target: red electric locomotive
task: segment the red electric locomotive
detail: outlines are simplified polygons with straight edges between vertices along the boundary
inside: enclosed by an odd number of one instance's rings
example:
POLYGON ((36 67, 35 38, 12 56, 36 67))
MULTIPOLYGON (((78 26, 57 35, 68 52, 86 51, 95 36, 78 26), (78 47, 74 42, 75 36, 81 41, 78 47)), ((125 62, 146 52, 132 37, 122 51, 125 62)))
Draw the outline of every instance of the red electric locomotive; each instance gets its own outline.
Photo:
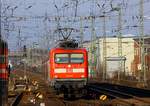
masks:
POLYGON ((64 41, 62 47, 54 48, 50 50, 50 69, 50 73, 49 73, 51 85, 52 86, 59 92, 62 92, 68 96, 68 94, 74 94, 75 91, 81 91, 84 86, 86 85, 88 77, 88 58, 86 49, 82 48, 77 48, 73 46, 70 47, 70 45, 72 45, 74 44, 69 42, 69 45, 69 47, 67 47, 63 45, 68 45, 68 43, 64 44, 64 41))
POLYGON ((75 29, 71 28, 60 28, 55 31, 55 32, 58 31, 59 33, 61 32, 63 39, 64 40, 59 40, 57 45, 56 46, 56 47, 51 49, 49 55, 50 58, 49 58, 48 62, 44 62, 42 66, 43 67, 43 72, 49 73, 46 75, 48 79, 48 83, 53 87, 54 87, 58 94, 59 93, 64 93, 64 97, 68 97, 67 98, 74 95, 74 97, 76 93, 81 94, 83 93, 84 89, 83 89, 87 82, 88 78, 88 54, 85 48, 82 48, 78 47, 78 44, 75 40, 69 39, 71 32, 75 29), (61 31, 67 31, 70 30, 69 35, 63 35, 68 33, 64 33, 61 31), (44 68, 47 67, 48 65, 48 68, 44 68))
POLYGON ((88 75, 88 62, 87 51, 84 49, 71 49, 59 48, 55 48, 50 51, 50 75, 51 85, 55 87, 58 91, 61 91, 65 89, 65 91, 70 89, 73 90, 77 89, 78 88, 83 88, 85 84, 86 86, 88 75))

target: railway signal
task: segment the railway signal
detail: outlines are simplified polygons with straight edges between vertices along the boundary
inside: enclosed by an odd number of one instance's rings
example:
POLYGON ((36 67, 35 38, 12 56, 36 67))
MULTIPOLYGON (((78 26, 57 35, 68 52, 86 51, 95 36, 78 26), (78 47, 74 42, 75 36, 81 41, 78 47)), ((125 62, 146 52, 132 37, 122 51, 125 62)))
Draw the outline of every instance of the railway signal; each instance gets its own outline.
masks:
POLYGON ((23 47, 23 57, 27 57, 27 49, 25 44, 23 47))

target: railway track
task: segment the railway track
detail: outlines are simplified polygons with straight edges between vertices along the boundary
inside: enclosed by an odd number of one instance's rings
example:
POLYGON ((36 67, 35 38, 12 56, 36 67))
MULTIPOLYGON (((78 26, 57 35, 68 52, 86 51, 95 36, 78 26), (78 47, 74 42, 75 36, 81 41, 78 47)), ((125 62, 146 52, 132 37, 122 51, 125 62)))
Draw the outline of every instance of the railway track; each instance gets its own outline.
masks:
MULTIPOLYGON (((123 88, 122 85, 120 89, 119 87, 121 86, 105 84, 104 85, 102 84, 95 83, 93 84, 89 84, 87 87, 88 91, 95 93, 97 95, 101 95, 103 94, 108 96, 109 98, 118 100, 119 103, 123 103, 124 106, 125 104, 139 106, 137 105, 141 106, 139 104, 146 106, 150 106, 150 101, 148 100, 146 100, 142 98, 141 97, 140 93, 138 93, 136 94, 135 92, 131 91, 131 86, 130 89, 126 89, 129 87, 126 88, 126 87, 123 88), (129 92, 124 92, 124 90, 122 89, 124 89, 128 91, 129 92)), ((150 94, 150 91, 146 91, 148 90, 144 91, 142 91, 146 93, 145 96, 146 97, 150 97, 149 92, 150 94)), ((139 89, 133 88, 132 89, 140 91, 139 89)), ((142 94, 142 97, 144 97, 144 94, 142 94)))
MULTIPOLYGON (((32 85, 37 86, 37 89, 34 90, 28 93, 31 95, 26 94, 22 99, 24 101, 21 101, 21 105, 18 106, 28 106, 32 105, 31 106, 43 104, 41 105, 46 106, 51 106, 49 105, 54 106, 99 106, 101 104, 109 104, 107 103, 103 103, 102 101, 90 99, 90 101, 88 98, 88 100, 84 98, 77 98, 73 99, 75 98, 69 100, 65 99, 64 100, 63 94, 57 95, 56 94, 52 88, 50 88, 42 76, 42 74, 33 72, 30 71, 30 73, 28 70, 27 75, 29 79, 29 83, 34 82, 35 82, 37 83, 32 85), (29 102, 29 98, 30 96, 30 100, 29 102)), ((16 74, 20 76, 21 77, 23 77, 23 75, 22 71, 19 70, 16 74)))
POLYGON ((13 91, 15 92, 9 92, 8 99, 8 106, 18 106, 21 101, 24 94, 24 91, 17 92, 13 91))
MULTIPOLYGON (((115 104, 114 105, 132 106, 130 105, 138 106, 142 106, 142 105, 146 106, 150 106, 150 102, 148 100, 141 98, 144 97, 148 97, 149 93, 146 94, 148 95, 142 95, 138 97, 137 95, 134 95, 134 93, 125 92, 122 86, 118 86, 106 84, 100 84, 96 83, 90 84, 87 85, 87 90, 89 94, 93 93, 97 96, 94 98, 88 98, 92 96, 90 95, 85 95, 85 97, 79 98, 72 100, 67 100, 63 98, 63 94, 57 95, 56 94, 53 89, 49 87, 45 80, 46 79, 42 77, 42 74, 33 72, 27 72, 27 74, 29 78, 29 83, 34 82, 36 82, 36 84, 32 84, 37 87, 36 89, 31 91, 30 94, 30 95, 23 96, 23 100, 24 102, 19 106, 23 105, 24 106, 31 106, 43 104, 41 105, 46 106, 52 105, 57 106, 97 106, 102 105, 107 106, 115 104), (99 96, 103 94, 107 96, 108 99, 104 100, 99 100, 99 96), (32 95, 32 97, 29 102, 29 97, 31 97, 32 95), (42 95, 41 97, 39 96, 39 97, 36 95, 42 95)), ((23 77, 23 74, 20 70, 17 74, 21 77, 23 77)), ((134 92, 138 91, 139 90, 135 89, 134 92)), ((131 90, 131 88, 128 88, 129 89, 131 90)), ((125 89, 126 91, 127 89, 127 88, 125 89)))

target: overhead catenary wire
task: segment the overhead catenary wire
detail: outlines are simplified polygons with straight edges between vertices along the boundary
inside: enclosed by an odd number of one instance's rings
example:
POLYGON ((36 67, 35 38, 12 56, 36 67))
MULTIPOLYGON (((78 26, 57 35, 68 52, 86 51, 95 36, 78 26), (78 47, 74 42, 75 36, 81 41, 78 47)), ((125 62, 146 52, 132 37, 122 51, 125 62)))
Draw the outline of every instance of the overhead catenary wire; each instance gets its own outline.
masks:
MULTIPOLYGON (((67 24, 68 22, 68 26, 72 26, 74 27, 73 25, 75 22, 79 24, 80 22, 80 17, 84 18, 83 19, 83 27, 84 29, 88 29, 89 28, 84 25, 86 20, 89 20, 90 19, 90 15, 86 16, 85 17, 78 14, 77 14, 73 16, 68 16, 64 17, 65 15, 65 14, 64 12, 64 16, 60 16, 59 14, 60 20, 60 21, 64 26, 66 22, 67 24), (73 20, 74 18, 75 20, 75 21, 73 20), (68 21, 67 19, 68 17, 68 21)), ((17 19, 19 20, 15 23, 22 21, 28 21, 28 19, 33 20, 39 19, 44 20, 44 16, 41 15, 37 16, 27 16, 23 17, 23 16, 18 17, 20 16, 17 17, 16 15, 12 17, 7 17, 9 18, 8 20, 12 19, 12 21, 15 21, 15 17, 17 21, 17 19)), ((49 23, 48 25, 50 26, 50 23, 54 23, 55 25, 56 21, 55 19, 59 16, 56 13, 55 16, 52 16, 48 13, 47 12, 48 16, 47 17, 49 21, 46 22, 49 23)), ((100 4, 101 2, 101 0, 97 0, 98 2, 100 7, 103 7, 105 5, 109 8, 110 6, 109 2, 112 0, 104 0, 103 4, 100 4)), ((68 6, 58 8, 61 10, 59 11, 63 11, 63 8, 67 8, 67 9, 71 8, 75 8, 76 7, 75 2, 74 0, 72 4, 68 4, 68 6)), ((84 1, 79 1, 78 3, 78 7, 86 4, 84 3, 88 3, 87 4, 91 1, 93 0, 82 0, 84 1)), ((110 13, 105 17, 113 17, 115 18, 110 20, 110 21, 115 20, 117 20, 118 15, 114 15, 110 13)), ((126 26, 122 26, 124 27, 120 30, 125 30, 129 28, 129 30, 132 28, 134 28, 134 29, 138 27, 133 27, 135 26, 132 27, 132 25, 128 25, 131 27, 126 26)), ((114 34, 118 31, 117 28, 116 30, 117 26, 113 26, 112 29, 112 33, 114 34)), ((94 20, 99 20, 97 19, 103 16, 100 15, 98 16, 94 15, 94 20)), ((96 26, 97 25, 93 26, 96 28, 98 27, 102 27, 100 26, 96 26)), ((55 26, 53 26, 49 29, 52 29, 53 30, 55 26)), ((113 0, 114 4, 115 4, 115 2, 117 1, 113 0)), ((127 14, 122 14, 122 16, 124 16, 127 14)), ((69 0, 65 0, 66 3, 69 0)), ((127 2, 125 0, 123 1, 127 2)), ((32 6, 27 6, 30 7, 32 6)), ((136 17, 135 15, 134 17, 136 17)), ((108 26, 107 24, 106 26, 108 26)), ((95 3, 96 5, 96 2, 95 3)), ((75 9, 74 10, 75 12, 75 9)))

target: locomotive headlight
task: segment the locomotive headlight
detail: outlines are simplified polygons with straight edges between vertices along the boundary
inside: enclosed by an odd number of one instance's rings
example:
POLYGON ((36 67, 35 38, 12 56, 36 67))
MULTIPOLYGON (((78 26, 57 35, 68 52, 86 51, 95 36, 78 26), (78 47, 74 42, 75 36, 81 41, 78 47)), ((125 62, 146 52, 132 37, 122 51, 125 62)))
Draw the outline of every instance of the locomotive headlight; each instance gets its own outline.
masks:
POLYGON ((69 68, 72 66, 69 64, 68 67, 69 68))
POLYGON ((58 76, 56 75, 53 77, 58 78, 58 76))
POLYGON ((84 78, 86 76, 82 75, 81 74, 81 78, 84 78))

